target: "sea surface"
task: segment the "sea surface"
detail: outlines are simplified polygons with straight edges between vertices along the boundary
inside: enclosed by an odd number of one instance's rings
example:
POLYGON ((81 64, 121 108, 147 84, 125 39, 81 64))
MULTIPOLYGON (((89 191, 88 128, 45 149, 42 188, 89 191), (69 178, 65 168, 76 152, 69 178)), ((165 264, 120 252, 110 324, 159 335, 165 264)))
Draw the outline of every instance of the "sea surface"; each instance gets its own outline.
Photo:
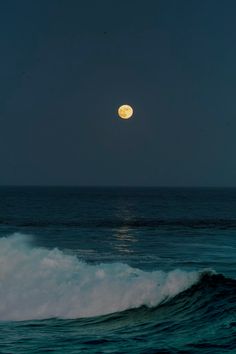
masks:
POLYGON ((148 353, 197 353, 236 353, 236 189, 178 188, 90 188, 68 187, 0 187, 0 354, 51 353, 148 353))

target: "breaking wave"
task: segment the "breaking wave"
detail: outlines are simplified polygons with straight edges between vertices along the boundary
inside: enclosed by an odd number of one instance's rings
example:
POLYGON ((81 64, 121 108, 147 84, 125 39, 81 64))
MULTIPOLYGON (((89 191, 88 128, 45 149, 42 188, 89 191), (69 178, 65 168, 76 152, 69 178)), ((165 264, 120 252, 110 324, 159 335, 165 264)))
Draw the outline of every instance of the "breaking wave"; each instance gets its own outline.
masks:
POLYGON ((32 246, 31 237, 21 234, 15 234, 9 237, 0 238, 0 321, 11 320, 17 321, 26 320, 56 318, 71 319, 104 315, 140 307, 144 305, 148 307, 154 307, 170 299, 189 288, 200 280, 202 273, 196 271, 188 272, 176 269, 170 272, 158 271, 146 272, 121 263, 90 265, 80 260, 75 256, 68 255, 57 249, 51 250, 32 246))

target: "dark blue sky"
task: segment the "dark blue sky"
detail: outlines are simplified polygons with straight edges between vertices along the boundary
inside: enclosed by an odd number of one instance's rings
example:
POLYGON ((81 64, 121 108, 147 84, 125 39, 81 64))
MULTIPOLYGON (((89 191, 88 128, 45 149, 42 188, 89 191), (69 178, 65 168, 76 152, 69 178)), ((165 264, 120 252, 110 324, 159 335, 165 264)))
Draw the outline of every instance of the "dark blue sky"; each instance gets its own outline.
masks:
POLYGON ((72 0, 10 1, 0 2, 0 184, 119 185, 196 186, 236 186, 236 2, 232 0, 155 0, 137 1, 133 0, 105 1, 72 0), (134 118, 128 121, 118 120, 116 112, 119 104, 130 103, 135 109, 134 118))

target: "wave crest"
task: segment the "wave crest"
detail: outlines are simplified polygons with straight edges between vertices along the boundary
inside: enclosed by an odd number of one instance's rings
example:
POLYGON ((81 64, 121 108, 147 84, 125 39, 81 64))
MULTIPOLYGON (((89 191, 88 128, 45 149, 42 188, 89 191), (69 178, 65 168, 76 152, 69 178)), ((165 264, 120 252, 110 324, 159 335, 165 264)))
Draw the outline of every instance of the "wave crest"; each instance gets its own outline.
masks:
POLYGON ((55 318, 61 318, 70 319, 95 316, 118 312, 133 308, 137 308, 143 305, 150 307, 156 306, 189 288, 200 280, 201 272, 189 272, 178 270, 167 272, 160 271, 146 272, 121 263, 90 265, 80 260, 75 256, 67 255, 57 249, 50 250, 44 248, 32 247, 29 236, 15 234, 9 237, 0 239, 0 320, 25 320, 55 318))

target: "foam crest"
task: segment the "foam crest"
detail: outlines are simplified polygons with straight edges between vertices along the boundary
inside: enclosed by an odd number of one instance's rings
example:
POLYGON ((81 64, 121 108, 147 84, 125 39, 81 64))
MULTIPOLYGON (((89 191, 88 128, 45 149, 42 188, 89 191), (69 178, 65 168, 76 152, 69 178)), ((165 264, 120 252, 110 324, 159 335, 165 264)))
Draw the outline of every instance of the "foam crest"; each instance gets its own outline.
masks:
POLYGON ((150 307, 156 306, 190 287, 200 279, 200 272, 187 272, 179 270, 175 270, 168 273, 161 271, 146 272, 121 263, 89 265, 81 261, 75 256, 67 255, 57 249, 50 250, 43 248, 32 247, 29 237, 18 234, 5 238, 0 238, 0 320, 20 320, 45 319, 55 317, 69 319, 102 315, 139 307, 143 305, 150 307))

